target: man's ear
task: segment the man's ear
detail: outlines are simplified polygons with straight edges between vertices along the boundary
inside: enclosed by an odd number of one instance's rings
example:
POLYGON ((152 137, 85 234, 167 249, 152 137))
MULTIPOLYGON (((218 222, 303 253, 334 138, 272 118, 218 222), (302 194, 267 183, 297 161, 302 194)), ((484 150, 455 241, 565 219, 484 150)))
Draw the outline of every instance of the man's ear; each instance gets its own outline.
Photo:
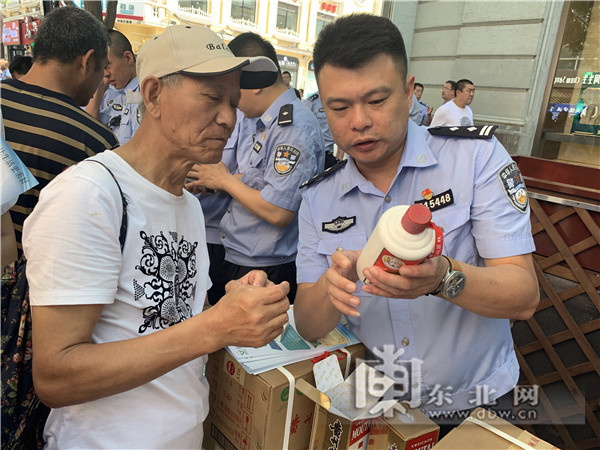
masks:
POLYGON ((85 54, 81 55, 80 64, 80 68, 85 72, 91 71, 95 71, 96 69, 96 61, 94 57, 95 51, 94 49, 89 49, 85 54))
POLYGON ((128 51, 125 51, 123 55, 123 56, 126 60, 126 61, 130 66, 131 64, 135 65, 135 57, 132 52, 128 51))
POLYGON ((164 94, 166 87, 157 77, 149 76, 143 80, 140 86, 140 90, 146 110, 145 114, 148 114, 154 117, 160 117, 161 94, 164 94))
POLYGON ((412 99, 412 96, 414 92, 414 88, 415 76, 411 75, 407 78, 405 86, 405 94, 407 99, 412 99))

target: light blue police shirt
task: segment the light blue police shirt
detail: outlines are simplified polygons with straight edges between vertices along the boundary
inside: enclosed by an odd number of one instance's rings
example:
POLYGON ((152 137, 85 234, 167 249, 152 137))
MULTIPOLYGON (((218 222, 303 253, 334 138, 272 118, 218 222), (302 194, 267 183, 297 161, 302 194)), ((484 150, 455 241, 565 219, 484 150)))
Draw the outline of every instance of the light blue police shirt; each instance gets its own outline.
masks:
POLYGON ((419 116, 416 123, 419 125, 423 125, 425 120, 427 116, 427 113, 428 105, 420 101, 418 102, 419 106, 419 116))
POLYGON ((118 139, 121 145, 125 144, 133 135, 139 126, 141 118, 138 114, 138 106, 141 100, 141 95, 139 91, 139 85, 138 78, 134 77, 127 85, 124 89, 118 90, 111 85, 108 88, 103 97, 100 112, 100 121, 110 127, 118 139), (121 117, 119 125, 111 125, 111 120, 119 116, 121 117))
MULTIPOLYGON (((509 172, 516 176, 518 170, 509 155, 496 138, 488 140, 433 136, 409 120, 406 144, 396 176, 388 192, 384 194, 360 174, 351 157, 346 166, 306 190, 299 212, 299 245, 297 259, 298 283, 315 283, 331 264, 330 256, 339 247, 349 250, 363 249, 378 220, 384 212, 396 205, 408 205, 432 195, 440 209, 433 211, 433 221, 444 229, 443 254, 472 265, 483 266, 483 258, 499 258, 530 253, 535 249, 531 233, 528 202, 515 207, 501 174, 509 172), (329 225, 337 220, 344 230, 329 225)), ((514 351, 509 320, 485 318, 433 295, 408 300, 379 297, 362 292, 359 281, 360 317, 347 317, 351 327, 371 351, 401 352, 401 361, 420 360, 420 377, 416 370, 418 363, 410 364, 412 400, 427 411, 460 410, 475 407, 479 390, 487 389, 490 401, 512 390, 518 380, 519 368, 514 351), (439 402, 435 396, 444 392, 444 402, 439 402)))
MULTIPOLYGON (((215 193, 210 193, 205 195, 197 194, 203 209, 205 222, 207 243, 212 244, 221 244, 221 236, 220 221, 227 210, 231 200, 231 196, 222 190, 215 193)), ((257 120, 245 118, 244 114, 238 109, 236 123, 232 134, 227 142, 223 152, 222 161, 233 174, 237 173, 237 149, 240 148, 242 152, 247 152, 252 146, 253 123, 257 120)))
MULTIPOLYGON (((297 98, 293 89, 288 89, 278 97, 256 122, 252 147, 246 151, 237 150, 238 169, 245 184, 253 189, 261 190, 261 198, 274 205, 297 213, 301 199, 299 185, 324 169, 324 148, 323 141, 316 117, 297 98), (282 105, 293 104, 293 123, 279 126, 278 119, 282 105)), ((226 249, 226 260, 239 265, 253 267, 261 267, 285 264, 295 260, 298 240, 297 216, 287 227, 279 228, 255 216, 248 211, 237 201, 233 199, 221 222, 222 242, 226 249)))
POLYGON ((310 109, 317 118, 323 137, 326 152, 327 151, 333 152, 334 148, 334 141, 331 134, 324 109, 319 93, 317 92, 302 101, 305 106, 310 109))

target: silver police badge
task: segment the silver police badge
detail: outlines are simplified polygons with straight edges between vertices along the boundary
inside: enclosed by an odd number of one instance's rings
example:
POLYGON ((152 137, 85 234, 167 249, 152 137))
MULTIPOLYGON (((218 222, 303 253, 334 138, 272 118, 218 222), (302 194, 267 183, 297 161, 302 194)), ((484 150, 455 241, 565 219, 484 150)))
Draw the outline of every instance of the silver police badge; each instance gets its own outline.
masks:
POLYGON ((526 187, 516 162, 511 162, 502 168, 498 174, 498 177, 504 190, 505 194, 513 206, 520 212, 525 213, 528 207, 528 196, 526 187))
POLYGON ((343 216, 339 216, 330 222, 322 222, 322 231, 326 232, 335 233, 339 233, 355 225, 356 223, 356 216, 348 217, 343 216))
POLYGON ((274 161, 274 168, 277 174, 282 175, 286 175, 292 172, 296 165, 301 155, 301 151, 292 146, 283 144, 276 146, 276 151, 274 161))

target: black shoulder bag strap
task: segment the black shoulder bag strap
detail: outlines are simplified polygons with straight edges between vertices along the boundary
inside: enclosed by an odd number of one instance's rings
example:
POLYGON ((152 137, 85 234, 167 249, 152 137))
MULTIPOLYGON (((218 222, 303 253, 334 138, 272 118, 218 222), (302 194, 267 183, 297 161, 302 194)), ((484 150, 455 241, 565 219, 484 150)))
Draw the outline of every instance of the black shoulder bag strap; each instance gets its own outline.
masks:
POLYGON ((114 180, 119 190, 122 201, 122 218, 119 236, 119 239, 121 251, 123 251, 127 230, 127 201, 113 172, 103 163, 97 160, 89 159, 88 161, 97 163, 103 166, 110 174, 114 180))

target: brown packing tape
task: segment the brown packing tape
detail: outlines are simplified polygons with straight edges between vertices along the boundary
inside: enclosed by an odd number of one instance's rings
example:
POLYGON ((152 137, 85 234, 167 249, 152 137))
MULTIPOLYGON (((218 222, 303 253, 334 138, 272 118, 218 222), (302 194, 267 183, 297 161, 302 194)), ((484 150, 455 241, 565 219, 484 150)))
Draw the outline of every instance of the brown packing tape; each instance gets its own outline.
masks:
POLYGON ((472 449, 495 448, 509 450, 558 450, 554 446, 496 415, 493 411, 478 407, 457 427, 452 430, 437 443, 434 449, 472 449))
MULTIPOLYGON (((284 450, 288 450, 290 435, 290 430, 291 418, 293 407, 293 395, 288 396, 288 404, 286 410, 285 432, 282 449, 284 450)), ((340 348, 330 354, 339 353, 343 353, 343 357, 337 356, 338 362, 346 358, 345 371, 345 378, 347 378, 350 371, 351 363, 351 352, 345 348, 340 348)), ((297 383, 304 383, 303 387, 308 386, 316 391, 319 395, 319 404, 321 404, 329 410, 331 406, 331 400, 324 394, 319 391, 304 380, 300 379, 297 383)), ((287 378, 288 382, 289 392, 293 392, 297 387, 294 376, 284 367, 279 367, 278 370, 287 378)), ((311 359, 314 364, 331 353, 325 352, 322 356, 311 359)), ((316 399, 307 395, 309 398, 317 403, 316 399)), ((304 393, 301 388, 299 391, 304 393)))
POLYGON ((498 429, 493 426, 473 417, 467 417, 467 421, 471 422, 490 431, 500 437, 510 442, 520 448, 524 450, 534 450, 536 449, 498 429))

